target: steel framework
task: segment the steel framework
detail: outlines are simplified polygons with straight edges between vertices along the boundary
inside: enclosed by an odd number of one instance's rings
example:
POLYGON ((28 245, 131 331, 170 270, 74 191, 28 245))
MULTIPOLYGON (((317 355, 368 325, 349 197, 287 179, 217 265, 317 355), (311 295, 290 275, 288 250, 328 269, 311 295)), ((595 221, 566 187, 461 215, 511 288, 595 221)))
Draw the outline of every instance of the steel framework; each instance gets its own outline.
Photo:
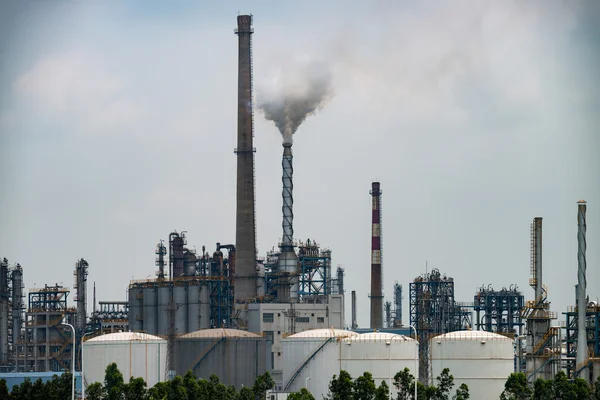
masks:
POLYGON ((429 382, 431 373, 430 368, 430 351, 429 342, 430 338, 436 335, 465 328, 466 321, 468 312, 457 305, 454 299, 454 279, 440 274, 439 270, 433 269, 432 271, 416 278, 410 285, 410 323, 417 329, 419 344, 419 380, 424 383, 429 382))
POLYGON ((327 296, 331 291, 330 283, 331 277, 331 251, 327 249, 320 250, 318 243, 307 238, 306 242, 300 241, 298 247, 298 262, 300 266, 299 293, 300 298, 307 296, 318 298, 320 296, 327 296))
POLYGON ((474 297, 474 310, 476 314, 475 326, 477 330, 482 330, 499 333, 508 333, 521 335, 524 324, 521 314, 524 304, 524 295, 518 290, 516 285, 511 285, 508 290, 504 287, 499 291, 494 290, 489 284, 487 287, 482 286, 477 292, 474 297))
MULTIPOLYGON (((581 370, 574 362, 577 353, 578 333, 578 307, 569 307, 568 311, 563 313, 566 317, 565 333, 566 355, 568 360, 566 364, 568 377, 572 379, 579 376, 581 370)), ((593 361, 600 362, 600 305, 594 303, 590 303, 587 308, 586 313, 586 320, 585 324, 589 356, 593 360, 589 362, 587 366, 591 366, 593 361)))

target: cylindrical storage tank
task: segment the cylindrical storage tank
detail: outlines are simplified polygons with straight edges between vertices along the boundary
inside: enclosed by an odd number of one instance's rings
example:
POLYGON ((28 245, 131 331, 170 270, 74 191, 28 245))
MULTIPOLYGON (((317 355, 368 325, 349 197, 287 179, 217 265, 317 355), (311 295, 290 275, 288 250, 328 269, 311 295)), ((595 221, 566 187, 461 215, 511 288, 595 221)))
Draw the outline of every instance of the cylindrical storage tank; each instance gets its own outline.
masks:
POLYGON ((128 291, 128 300, 129 304, 128 319, 129 326, 131 331, 139 331, 143 330, 142 323, 142 311, 141 307, 143 298, 142 295, 143 292, 142 289, 136 286, 131 286, 128 291))
MULTIPOLYGON (((174 297, 175 317, 175 334, 184 334, 190 332, 187 327, 188 317, 188 309, 187 296, 188 286, 173 286, 174 297)), ((191 289, 194 290, 193 286, 191 289)))
POLYGON ((438 377, 444 368, 449 368, 450 374, 454 376, 454 390, 464 383, 469 387, 470 398, 479 400, 498 399, 503 390, 507 378, 514 370, 514 357, 513 340, 505 336, 490 332, 482 331, 458 331, 440 335, 431 339, 430 347, 431 351, 432 379, 438 377))
POLYGON ((200 286, 196 285, 189 285, 187 294, 188 312, 187 316, 188 320, 188 332, 192 332, 196 331, 200 329, 199 322, 199 316, 200 309, 199 298, 200 286))
POLYGON ((200 288, 200 329, 210 329, 210 298, 209 287, 206 285, 202 285, 200 288))
POLYGON ((283 391, 296 392, 305 387, 312 393, 314 397, 319 399, 328 394, 328 385, 334 374, 339 375, 340 369, 340 340, 345 338, 358 336, 356 332, 336 329, 316 329, 298 333, 287 337, 282 340, 283 376, 283 391))
POLYGON ((190 370, 199 378, 208 379, 212 374, 216 374, 225 385, 233 385, 239 390, 243 385, 249 387, 253 385, 257 376, 267 371, 267 339, 256 334, 240 330, 219 328, 202 330, 190 333, 177 338, 175 346, 176 371, 177 375, 183 375, 190 370))
POLYGON ((150 334, 158 334, 157 323, 157 287, 145 287, 143 290, 143 330, 150 334))
POLYGON ((418 367, 415 363, 418 355, 418 342, 411 338, 397 334, 377 332, 373 332, 351 337, 342 340, 340 355, 340 368, 346 371, 355 379, 367 371, 371 373, 377 386, 383 381, 387 383, 395 397, 396 390, 393 386, 393 378, 397 372, 408 368, 413 376, 418 376, 418 367))
POLYGON ((167 286, 158 286, 158 302, 157 313, 158 317, 156 334, 161 335, 167 335, 169 332, 169 314, 170 300, 171 292, 170 294, 171 287, 167 286))
POLYGON ((95 337, 84 342, 82 353, 83 360, 84 380, 86 386, 96 382, 104 382, 106 367, 113 362, 117 364, 118 369, 123 375, 125 382, 129 382, 130 377, 142 377, 150 388, 157 383, 165 380, 165 369, 167 353, 167 341, 158 337, 142 333, 132 332, 119 332, 95 337))

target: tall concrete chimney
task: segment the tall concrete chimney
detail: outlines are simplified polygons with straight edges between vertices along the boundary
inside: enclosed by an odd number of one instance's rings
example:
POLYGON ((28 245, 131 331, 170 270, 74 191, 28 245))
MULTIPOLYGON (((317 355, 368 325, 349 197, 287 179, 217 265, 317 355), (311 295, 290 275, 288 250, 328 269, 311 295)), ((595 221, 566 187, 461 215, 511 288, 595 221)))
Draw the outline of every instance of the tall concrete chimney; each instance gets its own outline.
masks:
POLYGON ((578 202, 578 258, 578 288, 577 297, 578 319, 577 356, 576 354, 576 370, 580 372, 578 376, 588 380, 587 369, 585 365, 588 359, 588 347, 586 331, 586 314, 587 308, 586 289, 587 285, 586 274, 586 211, 587 206, 583 199, 578 202))
POLYGON ((382 292, 382 276, 381 253, 381 194, 379 182, 372 182, 372 189, 370 193, 372 196, 372 246, 371 269, 370 318, 370 328, 375 329, 383 328, 382 309, 382 301, 383 297, 382 292))
POLYGON ((254 162, 253 131, 252 76, 252 56, 251 35, 253 34, 252 15, 239 15, 237 19, 238 26, 235 32, 238 36, 239 41, 238 64, 238 126, 237 147, 235 151, 237 158, 237 200, 236 223, 236 260, 235 299, 246 299, 256 297, 256 235, 255 212, 254 162))

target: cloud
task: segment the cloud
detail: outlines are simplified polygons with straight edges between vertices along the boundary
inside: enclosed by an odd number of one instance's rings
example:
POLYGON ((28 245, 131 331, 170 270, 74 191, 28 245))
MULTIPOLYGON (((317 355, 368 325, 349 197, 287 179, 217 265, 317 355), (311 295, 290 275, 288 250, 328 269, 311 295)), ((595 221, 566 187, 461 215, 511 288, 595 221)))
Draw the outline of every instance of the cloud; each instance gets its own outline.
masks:
POLYGON ((144 111, 140 104, 134 100, 129 93, 126 81, 116 73, 109 70, 105 62, 100 57, 84 53, 66 53, 47 56, 40 59, 33 67, 18 78, 14 85, 16 96, 20 101, 21 109, 27 109, 34 114, 32 117, 39 116, 51 123, 70 127, 75 134, 82 135, 108 134, 125 131, 143 120, 144 111))

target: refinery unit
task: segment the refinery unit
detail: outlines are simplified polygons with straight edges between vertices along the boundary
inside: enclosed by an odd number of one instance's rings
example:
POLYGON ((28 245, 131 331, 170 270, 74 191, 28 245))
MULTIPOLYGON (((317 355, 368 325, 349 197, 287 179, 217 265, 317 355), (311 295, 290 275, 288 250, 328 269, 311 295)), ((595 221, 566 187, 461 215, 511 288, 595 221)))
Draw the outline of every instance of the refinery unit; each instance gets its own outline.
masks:
POLYGON ((70 288, 55 284, 24 291, 24 270, 18 263, 11 266, 6 258, 0 262, 0 372, 54 372, 85 367, 84 385, 103 380, 103 370, 111 362, 117 362, 126 379, 141 376, 151 385, 191 371, 204 379, 215 372, 226 385, 251 386, 256 376, 269 370, 275 381, 277 391, 288 392, 307 387, 317 398, 327 393, 328 379, 346 369, 354 377, 370 370, 377 384, 390 379, 406 366, 422 383, 431 383, 443 368, 450 368, 457 384, 467 383, 474 399, 497 398, 510 372, 523 371, 531 383, 538 378, 550 379, 561 369, 571 378, 580 377, 590 381, 600 377, 600 305, 588 301, 586 279, 586 202, 580 201, 577 206, 578 234, 578 281, 575 306, 565 311, 566 326, 557 325, 558 313, 551 311, 548 290, 542 281, 542 217, 534 218, 531 230, 531 280, 533 299, 528 301, 515 284, 497 291, 490 285, 477 288, 472 302, 456 301, 454 279, 434 268, 409 282, 409 324, 403 323, 403 285, 395 281, 391 301, 384 302, 382 242, 382 194, 380 181, 371 183, 371 272, 369 329, 358 327, 356 290, 351 291, 351 318, 347 323, 345 315, 344 267, 332 268, 332 251, 311 239, 298 242, 294 236, 293 143, 284 139, 282 161, 282 240, 262 258, 257 254, 253 136, 254 130, 252 64, 252 15, 237 16, 238 60, 237 188, 235 245, 217 243, 212 253, 203 245, 200 253, 187 244, 187 231, 173 231, 156 245, 156 278, 129 281, 126 299, 96 302, 96 290, 93 286, 93 311, 87 312, 89 263, 81 257, 74 265, 74 297, 69 305, 70 288))

